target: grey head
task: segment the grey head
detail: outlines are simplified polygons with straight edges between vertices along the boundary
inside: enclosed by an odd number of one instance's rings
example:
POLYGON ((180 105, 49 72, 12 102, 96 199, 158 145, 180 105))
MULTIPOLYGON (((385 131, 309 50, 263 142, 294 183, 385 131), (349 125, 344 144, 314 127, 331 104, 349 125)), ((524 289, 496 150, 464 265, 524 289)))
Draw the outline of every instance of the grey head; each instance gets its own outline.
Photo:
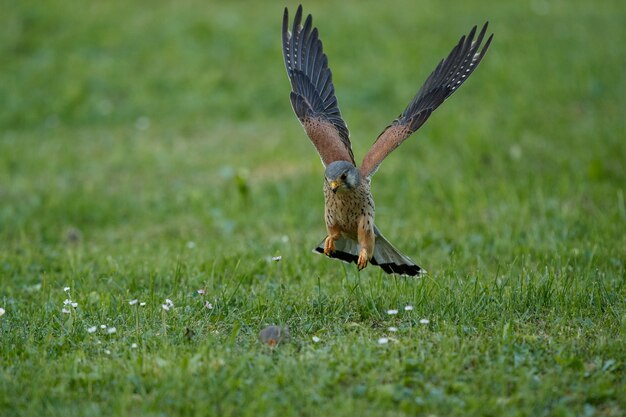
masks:
POLYGON ((339 161, 335 161, 327 165, 325 172, 325 179, 331 190, 335 193, 339 191, 344 191, 353 189, 357 187, 360 181, 360 174, 358 169, 352 163, 341 160, 339 161))

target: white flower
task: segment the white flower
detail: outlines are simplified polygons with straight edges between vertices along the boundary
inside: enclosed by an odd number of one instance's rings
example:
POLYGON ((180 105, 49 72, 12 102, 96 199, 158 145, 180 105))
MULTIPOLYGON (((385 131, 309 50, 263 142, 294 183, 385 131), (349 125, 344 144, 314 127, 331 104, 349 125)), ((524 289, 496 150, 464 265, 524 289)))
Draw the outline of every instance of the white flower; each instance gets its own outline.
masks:
POLYGON ((378 344, 387 344, 389 340, 389 339, 385 337, 382 337, 378 339, 378 344))
POLYGON ((398 310, 396 309, 391 309, 387 311, 387 314, 390 315, 394 315, 398 314, 398 310))
POLYGON ((197 292, 199 295, 203 295, 205 294, 205 290, 203 289, 198 289, 197 292))
POLYGON ((4 308, 0 308, 0 317, 4 315, 5 314, 5 310, 4 308))
POLYGON ((397 332, 398 330, 398 328, 396 327, 391 326, 393 327, 388 327, 388 331, 393 332, 397 332))
POLYGON ((131 348, 136 349, 138 346, 138 344, 136 343, 132 343, 131 346, 131 348))
POLYGON ((174 307, 174 303, 170 299, 166 299, 164 304, 162 304, 162 308, 167 311, 174 307))
POLYGON ((100 326, 101 329, 105 329, 108 327, 106 325, 102 324, 100 326))
POLYGON ((208 301, 206 301, 204 305, 207 309, 211 309, 213 308, 212 304, 208 301))
POLYGON ((139 306, 140 305, 141 306, 145 306, 146 304, 146 302, 140 302, 139 306))
POLYGON ((64 287, 63 290, 64 292, 68 292, 70 291, 70 287, 68 286, 64 287))
POLYGON ((282 256, 275 256, 271 258, 271 260, 277 262, 281 260, 282 260, 282 256))
POLYGON ((105 349, 104 352, 105 354, 110 355, 111 353, 111 351, 107 349, 105 349))
POLYGON ((430 323, 429 319, 423 318, 418 321, 422 324, 428 324, 430 323))
POLYGON ((112 334, 116 333, 116 328, 115 327, 111 327, 107 328, 107 334, 112 334))
POLYGON ((411 311, 413 310, 413 306, 411 305, 406 305, 404 308, 405 311, 411 311))
POLYGON ((77 302, 72 302, 72 300, 70 299, 65 299, 63 303, 64 306, 70 305, 75 308, 79 305, 78 304, 77 302))
POLYGON ((138 303, 138 299, 134 299, 132 300, 131 300, 127 303, 130 305, 134 305, 138 303))
POLYGON ((322 340, 319 337, 315 336, 314 337, 313 335, 312 340, 314 343, 318 343, 322 340))
POLYGON ((96 332, 97 328, 97 326, 92 326, 87 329, 87 332, 91 334, 92 333, 96 332))
POLYGON ((62 313, 69 314, 72 312, 68 309, 64 308, 60 311, 62 311, 62 313))

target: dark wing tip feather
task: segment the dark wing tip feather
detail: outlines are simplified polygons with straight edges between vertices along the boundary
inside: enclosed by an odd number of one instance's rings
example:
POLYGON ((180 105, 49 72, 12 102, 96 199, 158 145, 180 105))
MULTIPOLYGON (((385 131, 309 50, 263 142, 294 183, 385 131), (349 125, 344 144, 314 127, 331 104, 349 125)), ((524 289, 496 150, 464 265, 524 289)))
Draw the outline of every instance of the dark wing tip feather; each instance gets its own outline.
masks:
POLYGON ((480 59, 481 61, 483 56, 484 56, 488 49, 492 41, 494 34, 492 33, 487 40, 482 48, 480 52, 480 59))
POLYGON ((300 25, 302 19, 303 9, 301 3, 298 7, 294 18, 293 28, 292 30, 295 34, 300 25))
POLYGON ((467 37, 470 44, 474 37, 477 29, 477 25, 474 25, 469 34, 467 37))
POLYGON ((285 7, 284 10, 283 19, 282 30, 283 34, 287 33, 288 32, 288 28, 289 12, 287 7, 285 7))
POLYGON ((483 39, 486 32, 487 26, 488 26, 488 22, 483 25, 477 39, 476 38, 476 42, 479 46, 481 44, 483 39))

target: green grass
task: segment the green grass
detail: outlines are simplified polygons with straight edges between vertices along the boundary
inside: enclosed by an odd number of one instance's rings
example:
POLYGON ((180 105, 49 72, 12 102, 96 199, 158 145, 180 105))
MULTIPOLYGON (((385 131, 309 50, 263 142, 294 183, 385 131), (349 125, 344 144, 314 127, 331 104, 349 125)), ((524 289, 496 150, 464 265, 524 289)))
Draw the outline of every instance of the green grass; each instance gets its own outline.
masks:
POLYGON ((470 27, 489 19, 496 39, 472 79, 382 166, 373 181, 379 227, 391 241, 431 273, 420 280, 386 276, 372 266, 358 274, 354 268, 310 253, 324 235, 321 164, 290 109, 280 46, 282 3, 111 1, 1 1, 0 62, 0 305, 6 312, 0 319, 0 416, 19 415, 186 415, 257 416, 261 415, 618 416, 626 414, 626 124, 624 120, 626 10, 620 1, 479 2, 464 6, 448 1, 314 3, 304 7, 315 16, 333 71, 338 98, 359 160, 382 128, 402 110, 432 68, 470 27), (272 324, 290 327, 291 339, 272 350, 257 340, 258 331, 272 324), (62 313, 67 297, 79 305, 62 313), (175 304, 168 312, 161 307, 167 298, 175 304))

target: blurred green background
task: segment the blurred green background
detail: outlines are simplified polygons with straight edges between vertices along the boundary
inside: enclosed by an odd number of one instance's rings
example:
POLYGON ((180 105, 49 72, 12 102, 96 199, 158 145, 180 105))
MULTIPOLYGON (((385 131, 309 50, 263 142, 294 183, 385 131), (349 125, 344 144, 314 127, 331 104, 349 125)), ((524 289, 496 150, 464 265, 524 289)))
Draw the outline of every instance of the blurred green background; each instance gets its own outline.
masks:
MULTIPOLYGON (((166 210, 162 217, 191 215, 189 197, 205 209, 230 196, 230 173, 245 175, 253 184, 296 182, 317 187, 321 173, 316 157, 291 112, 278 35, 283 5, 278 3, 216 2, 23 2, 4 2, 2 17, 0 101, 2 209, 0 218, 4 242, 13 242, 17 237, 54 242, 60 238, 63 226, 74 225, 89 235, 91 228, 128 225, 136 233, 151 228, 153 211, 166 210)), ((330 62, 340 105, 351 131, 355 153, 359 159, 385 125, 398 115, 436 63, 472 25, 489 20, 496 39, 490 55, 469 83, 385 164, 374 185, 387 223, 396 224, 384 210, 401 206, 403 191, 420 196, 462 188, 460 206, 477 193, 504 217, 509 203, 519 210, 538 194, 567 200, 584 215, 583 190, 592 193, 587 204, 616 208, 624 181, 623 65, 624 11, 618 2, 587 3, 583 2, 535 1, 510 3, 471 2, 318 3, 305 9, 314 12, 330 62), (504 188, 516 201, 505 201, 497 195, 504 188)), ((444 193, 435 211, 454 209, 461 215, 469 208, 455 207, 444 193)), ((421 210, 420 217, 428 217, 428 206, 407 204, 400 218, 421 210)), ((310 228, 318 219, 297 214, 298 221, 310 228)), ((276 222, 293 211, 286 207, 269 220, 276 222)), ((319 204, 322 196, 297 196, 319 204)), ((410 228, 422 231, 422 223, 411 221, 410 228)), ((285 202, 273 200, 278 208, 285 202)))
MULTIPOLYGON (((201 205, 205 198, 221 201, 230 194, 223 182, 233 172, 252 182, 317 184, 321 174, 317 160, 290 109, 278 35, 283 5, 278 3, 154 2, 24 2, 5 2, 2 20, 0 100, 1 154, 0 173, 3 185, 2 234, 9 243, 18 236, 55 242, 63 225, 88 230, 113 223, 133 225, 135 232, 151 225, 135 223, 146 217, 146 203, 176 216, 193 214, 185 208, 191 193, 201 205), (66 204, 80 200, 86 205, 66 204)), ((374 185, 381 207, 396 208, 403 191, 422 194, 462 188, 468 198, 479 192, 495 211, 504 203, 497 194, 504 187, 522 204, 539 193, 571 201, 581 211, 583 189, 594 195, 588 203, 616 208, 624 181, 623 64, 623 8, 610 1, 594 4, 551 1, 505 3, 408 2, 320 3, 305 9, 314 13, 333 70, 338 99, 351 131, 358 160, 380 132, 404 107, 436 63, 472 25, 489 20, 496 39, 489 57, 467 85, 385 164, 374 185), (400 185, 386 195, 387 185, 401 181, 400 185)), ((402 215, 424 210, 429 208, 408 206, 402 215)), ((318 219, 297 217, 309 227, 318 219)), ((278 219, 292 211, 287 207, 275 215, 278 219)), ((411 229, 421 230, 419 222, 411 222, 411 229)), ((449 196, 440 195, 442 207, 449 196)))
MULTIPOLYGON (((192 371, 151 370, 152 386, 144 380, 146 364, 187 359, 197 350, 235 362, 241 354, 250 367, 214 377, 226 391, 213 387, 203 404, 214 413, 244 415, 282 413, 379 412, 402 406, 402 412, 458 413, 532 415, 618 415, 624 411, 624 328, 626 236, 626 124, 625 120, 626 8, 621 1, 330 1, 304 4, 305 13, 312 13, 328 56, 339 104, 350 130, 355 155, 359 161, 381 130, 402 111, 430 72, 470 28, 487 20, 495 37, 488 54, 469 81, 383 164, 373 180, 378 225, 389 240, 430 272, 430 278, 417 283, 385 277, 372 267, 356 277, 353 269, 309 253, 324 236, 321 164, 291 109, 280 43, 283 3, 240 1, 0 1, 0 304, 8 312, 0 320, 3 335, 2 406, 8 413, 107 413, 96 404, 115 403, 114 413, 183 413, 210 382, 211 367, 197 385, 188 383, 192 371), (254 342, 262 324, 289 324, 297 345, 316 332, 358 346, 370 346, 393 303, 413 303, 422 316, 439 319, 438 331, 420 336, 442 360, 445 369, 422 370, 436 388, 455 379, 459 338, 468 337, 465 329, 478 326, 476 361, 484 360, 485 374, 470 370, 467 386, 420 397, 412 384, 409 404, 391 394, 377 376, 404 369, 405 357, 377 357, 376 351, 329 350, 324 360, 302 347, 270 359, 254 342), (181 310, 167 338, 158 338, 163 319, 157 313, 138 318, 136 329, 122 330, 135 322, 122 310, 128 298, 149 298, 157 312, 164 297, 183 297, 201 287, 218 296, 215 317, 181 310), (527 367, 546 369, 553 393, 538 394, 527 380, 487 359, 514 354, 493 341, 509 329, 511 321, 514 339, 541 329, 556 338, 554 342, 525 339, 538 359, 527 367), (120 343, 141 337, 143 360, 123 353, 112 362, 84 335, 84 328, 106 318, 117 324, 120 343), (57 305, 64 285, 71 285, 84 310, 69 326, 57 305), (280 396, 265 392, 303 374, 315 370, 318 383, 298 382, 280 396), (82 379, 74 361, 75 354, 102 366, 99 376, 82 379), (316 367, 330 358, 355 358, 354 373, 337 377, 338 364, 316 367), (182 347, 186 325, 207 340, 182 347), (242 374, 265 383, 254 389, 233 383, 242 374), (361 378, 388 391, 359 391, 361 378), (596 362, 606 375, 581 377, 596 362), (133 375, 136 390, 122 388, 127 382, 120 368, 133 375), (332 308, 323 315, 318 308, 322 294, 332 308), (47 371, 37 373, 48 357, 58 362, 47 371), (574 318, 588 331, 579 342, 574 318), (283 257, 279 268, 265 261, 276 254, 283 257), (215 398, 229 399, 232 408, 216 406, 215 398), (563 363, 552 366, 553 356, 570 358, 563 363), (356 338, 351 322, 364 326, 356 338), (35 374, 42 384, 28 388, 35 374), (570 388, 570 400, 558 400, 570 388)), ((298 3, 287 3, 293 16, 298 3)))

